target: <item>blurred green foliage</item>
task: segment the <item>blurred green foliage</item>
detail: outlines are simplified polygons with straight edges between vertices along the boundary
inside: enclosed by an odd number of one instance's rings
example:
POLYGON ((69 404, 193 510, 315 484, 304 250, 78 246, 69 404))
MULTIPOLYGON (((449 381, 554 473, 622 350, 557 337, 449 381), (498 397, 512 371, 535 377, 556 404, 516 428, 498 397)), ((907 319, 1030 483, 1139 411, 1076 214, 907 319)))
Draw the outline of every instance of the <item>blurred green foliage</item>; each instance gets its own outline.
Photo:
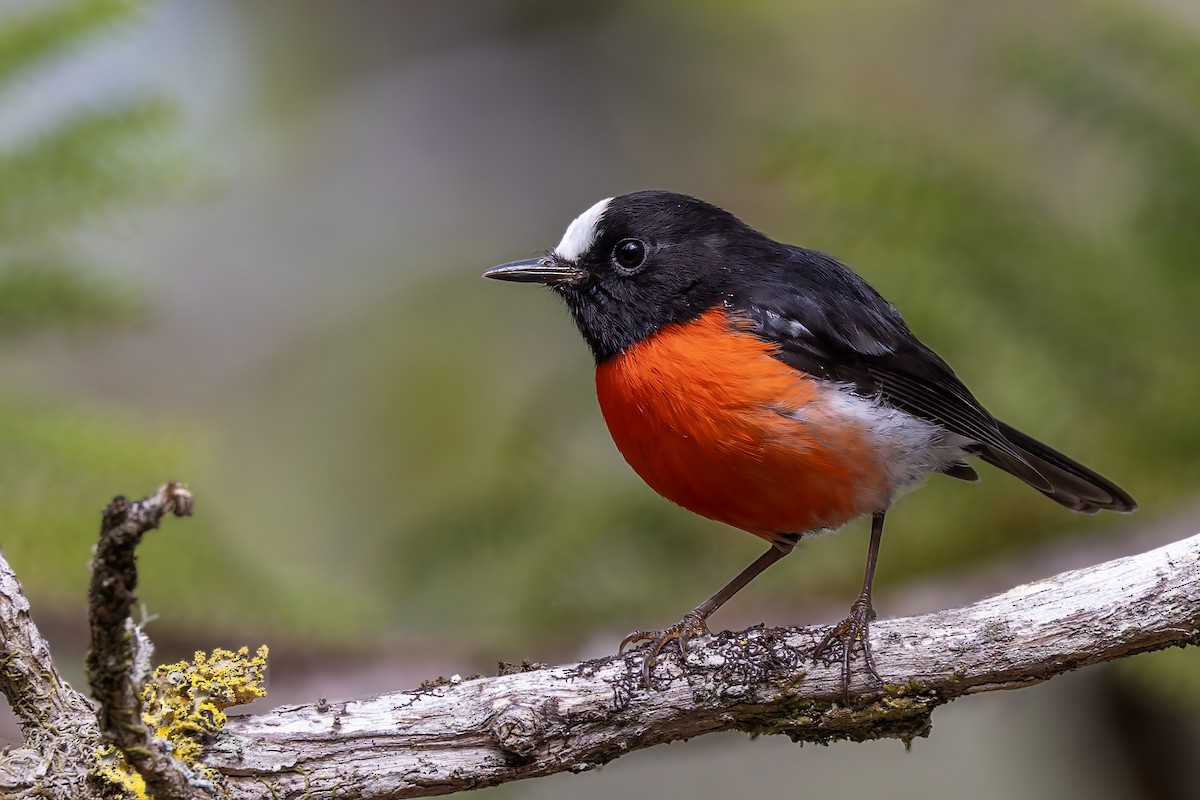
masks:
MULTIPOLYGON (((183 176, 182 163, 169 144, 177 113, 170 104, 156 97, 119 100, 100 99, 9 143, 0 150, 0 347, 10 347, 54 332, 97 333, 136 321, 143 301, 132 287, 124 287, 90 263, 75 237, 86 226, 160 196, 183 176)), ((88 556, 102 503, 118 491, 151 492, 160 481, 174 476, 186 453, 195 453, 198 443, 179 426, 168 432, 129 415, 82 402, 56 401, 7 379, 0 387, 0 497, 4 552, 37 600, 78 608, 85 598, 88 556)), ((146 3, 109 0, 66 0, 0 16, 0 101, 36 81, 38 70, 68 56, 105 32, 135 19, 146 3)), ((182 576, 177 568, 169 579, 177 581, 209 574, 225 558, 211 545, 195 547, 182 576)), ((197 596, 196 619, 207 602, 197 596)))
MULTIPOLYGON (((88 323, 111 322, 128 317, 134 305, 106 282, 93 280, 65 239, 79 226, 131 202, 156 196, 176 175, 162 135, 175 122, 173 107, 157 99, 141 99, 76 111, 66 119, 0 152, 0 337, 88 323)), ((0 19, 0 96, 18 90, 38 67, 119 23, 134 17, 143 3, 111 0, 71 0, 0 19)))
MULTIPOLYGON (((171 144, 181 115, 162 98, 98 96, 25 134, 0 140, 0 354, 60 356, 30 385, 0 381, 0 545, 31 593, 38 619, 61 647, 53 617, 79 624, 98 512, 113 492, 148 493, 164 478, 188 480, 198 495, 197 516, 148 538, 140 551, 140 596, 160 619, 151 630, 160 645, 240 635, 344 655, 343 645, 392 640, 388 661, 454 659, 440 647, 471 648, 477 661, 564 658, 596 630, 606 650, 625 629, 669 624, 762 552, 759 540, 691 515, 659 498, 620 460, 595 405, 590 356, 562 307, 547 293, 479 280, 482 268, 551 245, 580 206, 567 206, 530 242, 526 195, 557 198, 657 187, 689 191, 728 208, 776 238, 834 252, 878 287, 996 414, 1124 484, 1143 505, 1137 518, 1075 516, 987 467, 978 486, 938 478, 897 505, 882 547, 877 605, 892 615, 899 583, 952 580, 991 560, 1032 558, 1051 539, 1149 527, 1195 496, 1200 469, 1200 419, 1193 410, 1200 364, 1200 36, 1174 13, 1127 0, 1044 2, 705 0, 587 4, 518 0, 468 9, 470 3, 250 4, 232 1, 165 18, 134 61, 165 58, 222 117, 218 141, 239 202, 158 215, 143 236, 162 265, 136 286, 95 262, 81 233, 106 232, 175 189, 185 171, 171 144), (94 368, 149 350, 196 367, 157 381, 158 362, 136 363, 163 393, 114 392, 94 368), (419 207, 455 236, 378 234, 419 207), (156 283, 187 297, 187 324, 162 326, 154 290, 156 283), (530 143, 504 138, 509 102, 539 121, 530 143), (480 171, 512 155, 521 166, 499 200, 480 171), (403 170, 362 169, 370 157, 411 165, 403 170), (487 141, 486 155, 450 152, 465 141, 487 141), (463 91, 472 82, 498 88, 494 99, 463 91), (406 193, 380 193, 380 184, 412 179, 406 193), (234 319, 232 297, 256 324, 234 319), (521 145, 548 163, 518 160, 521 145)), ((867 525, 803 544, 741 594, 713 626, 763 619, 831 623, 859 587, 867 525)), ((53 0, 0 14, 0 102, 29 88, 105 33, 138 23, 151 6, 140 0, 53 0)), ((1200 700, 1198 657, 1191 649, 1125 659, 1113 668, 1174 704, 1200 700)), ((1091 739, 1051 728, 1041 739, 1088 749, 1082 770, 1104 781, 1091 739)))
MULTIPOLYGON (((819 230, 828 247, 870 272, 875 284, 904 310, 912 326, 939 349, 994 411, 1119 479, 1151 510, 1172 498, 1188 496, 1200 482, 1200 432, 1190 400, 1200 389, 1200 322, 1194 313, 1200 290, 1194 263, 1200 248, 1200 94, 1200 47, 1169 22, 1133 5, 1083 6, 1066 23, 1039 29, 1000 30, 985 64, 990 73, 981 85, 995 85, 1038 124, 1058 129, 1073 159, 1102 154, 1085 162, 1094 196, 1075 197, 1060 205, 1063 170, 1047 168, 1046 153, 1021 152, 1022 140, 931 123, 927 117, 874 119, 859 109, 852 120, 822 117, 800 121, 777 134, 761 169, 798 197, 808 229, 819 230)), ((1068 524, 1091 530, 1104 522, 1056 521, 1056 509, 1007 502, 1009 487, 987 482, 964 517, 934 513, 913 544, 909 568, 937 567, 1021 543, 1068 524)))
MULTIPOLYGON (((56 333, 99 335, 138 324, 151 299, 90 261, 76 234, 111 224, 118 217, 175 193, 192 175, 174 140, 179 115, 173 104, 159 97, 98 98, 0 149, 0 347, 16 347, 56 333)), ((69 618, 77 618, 86 595, 88 556, 103 503, 116 493, 147 494, 167 478, 202 482, 211 472, 211 423, 171 409, 164 415, 110 407, 90 396, 56 400, 7 380, 0 388, 0 504, 4 511, 3 550, 40 608, 70 609, 69 618)), ((141 553, 144 568, 140 585, 155 612, 169 616, 171 626, 248 630, 279 626, 289 631, 320 631, 328 641, 360 632, 349 622, 366 603, 317 570, 270 568, 277 555, 244 545, 242 527, 224 523, 219 503, 189 522, 147 542, 141 553), (341 597, 333 604, 312 588, 318 580, 341 597)), ((36 82, 38 70, 72 56, 89 42, 120 26, 135 23, 149 4, 141 0, 66 0, 0 16, 0 98, 36 82)), ((204 487, 193 484, 205 505, 204 487)))
MULTIPOLYGON (((678 140, 656 142, 627 109, 666 104, 675 96, 639 96, 633 78, 702 103, 692 123, 723 129, 712 157, 735 180, 702 194, 779 238, 830 251, 852 265, 900 307, 916 333, 947 358, 993 412, 1126 485, 1150 516, 1194 494, 1200 472, 1200 424, 1189 406, 1200 381, 1200 277, 1192 263, 1200 252, 1200 42, 1193 32, 1133 2, 993 5, 931 0, 901 4, 678 1, 672 4, 619 3, 585 14, 583 46, 613 40, 657 47, 650 61, 616 59, 601 70, 618 81, 573 75, 611 110, 615 154, 654 150, 647 163, 671 158, 678 140)), ((220 393, 253 423, 225 440, 172 416, 172 431, 130 435, 148 423, 131 415, 55 405, 4 388, 0 502, 24 536, 4 546, 20 570, 57 597, 79 599, 97 506, 114 490, 148 491, 163 477, 203 478, 198 519, 146 543, 143 590, 172 623, 238 623, 329 641, 392 625, 519 658, 552 637, 575 638, 594 628, 667 625, 760 553, 759 541, 688 514, 658 498, 624 465, 599 421, 586 347, 550 296, 477 279, 488 263, 451 263, 440 249, 394 294, 378 291, 343 317, 321 316, 220 393)), ((115 325, 136 317, 139 302, 85 266, 68 233, 169 187, 173 163, 161 141, 174 116, 169 104, 147 99, 86 109, 0 154, 0 342, 39 331, 115 325)), ((1100 535, 1122 519, 1071 515, 1005 476, 987 470, 977 487, 940 479, 902 501, 890 520, 880 568, 880 584, 936 575, 1066 535, 1100 535)), ((772 605, 797 622, 819 622, 804 609, 814 595, 848 603, 863 571, 866 526, 806 544, 737 599, 738 606, 772 605)), ((136 13, 141 3, 69 2, 0 25, 0 91, 46 60, 136 13)), ((274 64, 302 91, 337 83, 323 61, 287 37, 279 48, 295 59, 274 64)), ((538 32, 520 45, 531 50, 563 20, 535 1, 513 25, 538 32)), ((559 229, 529 247, 553 245, 559 229)), ((580 208, 562 208, 562 225, 580 208)))
MULTIPOLYGON (((880 5, 861 2, 794 12, 812 27, 779 25, 780 4, 761 3, 762 17, 732 15, 714 5, 705 59, 731 59, 751 40, 770 68, 803 76, 806 103, 778 103, 739 158, 775 206, 770 227, 728 201, 718 200, 776 237, 831 251, 858 269, 902 309, 917 334, 941 352, 996 414, 1126 485, 1152 516, 1195 494, 1200 423, 1190 406, 1200 381, 1200 321, 1194 312, 1200 278, 1191 263, 1200 253, 1196 80, 1200 42, 1167 19, 1132 4, 1073 3, 1025 19, 996 10, 968 32, 946 2, 913 3, 868 22, 880 5), (964 43, 952 54, 954 74, 931 83, 918 103, 881 95, 894 66, 885 49, 916 45, 902 31, 949 43, 964 43), (773 49, 784 38, 801 38, 813 48, 773 49), (902 13, 911 16, 900 34, 891 26, 902 13), (850 40, 858 44, 841 55, 830 52, 850 40), (853 61, 853 81, 837 70, 853 61)), ((378 581, 392 586, 407 626, 448 627, 475 638, 539 637, 602 625, 667 624, 757 555, 760 543, 672 508, 641 485, 616 456, 598 421, 587 356, 570 323, 551 298, 517 296, 507 287, 473 287, 458 273, 410 286, 377 317, 354 328, 354 340, 367 343, 352 382, 379 406, 362 409, 346 436, 395 443, 392 455, 353 479, 393 526, 379 532, 378 581)), ((1075 516, 987 469, 978 486, 938 479, 899 504, 882 547, 881 584, 949 571, 1068 535, 1096 536, 1127 523, 1116 515, 1075 516)), ((737 600, 792 609, 804 621, 804 598, 817 594, 849 600, 864 567, 865 525, 845 535, 806 544, 737 600)))

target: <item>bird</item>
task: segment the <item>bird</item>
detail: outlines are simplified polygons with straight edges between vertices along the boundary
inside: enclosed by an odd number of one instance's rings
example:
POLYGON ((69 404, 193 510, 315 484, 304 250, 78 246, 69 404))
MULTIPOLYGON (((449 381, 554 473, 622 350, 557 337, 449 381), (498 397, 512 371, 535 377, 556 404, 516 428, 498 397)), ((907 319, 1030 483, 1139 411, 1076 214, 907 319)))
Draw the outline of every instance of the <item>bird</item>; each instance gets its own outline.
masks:
POLYGON ((979 476, 969 459, 977 459, 1007 472, 1060 505, 1077 512, 1133 512, 1138 505, 1127 492, 1089 468, 992 416, 959 379, 949 365, 910 331, 899 311, 853 270, 824 252, 777 242, 721 208, 683 194, 653 189, 602 199, 571 221, 554 250, 487 269, 484 278, 545 285, 561 298, 593 355, 598 403, 614 443, 633 470, 658 494, 691 512, 761 537, 769 549, 727 584, 666 629, 633 631, 619 648, 649 643, 641 668, 646 687, 662 647, 675 640, 682 656, 691 637, 709 633, 707 618, 761 573, 793 550, 801 538, 838 529, 868 515, 872 526, 862 587, 846 618, 830 629, 813 651, 812 658, 840 656, 843 691, 848 703, 852 653, 857 645, 870 675, 880 681, 870 643, 870 623, 876 619, 872 591, 885 517, 898 498, 936 473, 975 483, 979 476))

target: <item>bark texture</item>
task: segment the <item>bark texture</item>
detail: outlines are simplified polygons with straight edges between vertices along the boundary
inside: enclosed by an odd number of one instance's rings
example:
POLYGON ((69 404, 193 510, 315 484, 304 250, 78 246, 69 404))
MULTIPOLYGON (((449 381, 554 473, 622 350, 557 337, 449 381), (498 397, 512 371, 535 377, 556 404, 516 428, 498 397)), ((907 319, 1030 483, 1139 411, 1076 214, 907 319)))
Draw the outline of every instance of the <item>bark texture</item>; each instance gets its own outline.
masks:
POLYGON ((1026 584, 963 608, 875 623, 870 634, 882 685, 860 669, 853 675, 850 704, 842 703, 840 653, 814 663, 810 656, 823 628, 755 628, 692 640, 685 660, 669 647, 654 668, 654 692, 641 683, 641 650, 578 664, 529 669, 493 678, 434 680, 417 689, 360 700, 286 707, 255 716, 233 718, 207 744, 202 761, 222 776, 214 786, 194 779, 140 721, 138 688, 146 673, 140 631, 128 620, 136 581, 133 547, 167 513, 188 514, 192 496, 179 484, 169 484, 137 504, 119 498, 105 513, 90 597, 93 642, 88 671, 100 709, 60 680, 16 578, 0 557, 0 688, 16 711, 26 741, 0 755, 0 796, 95 799, 113 791, 93 779, 96 746, 106 740, 118 745, 158 798, 393 798, 427 796, 565 771, 583 771, 644 747, 722 730, 783 734, 799 741, 927 736, 933 708, 966 694, 1031 685, 1069 670, 1141 652, 1200 642, 1200 535, 1148 552, 1026 584))
POLYGON ((147 532, 157 528, 162 518, 171 512, 180 517, 191 515, 193 497, 183 484, 167 483, 155 495, 133 503, 118 495, 103 512, 100 535, 93 559, 89 589, 89 617, 91 644, 86 667, 93 696, 99 705, 98 720, 103 740, 116 746, 145 781, 146 789, 155 798, 206 799, 200 780, 176 758, 172 756, 167 743, 154 737, 142 719, 141 690, 150 671, 150 642, 132 620, 137 580, 135 549, 147 532))
POLYGON ((842 706, 839 661, 811 663, 810 655, 824 628, 751 629, 692 641, 685 664, 672 647, 665 650, 654 670, 656 692, 642 688, 639 653, 511 675, 445 683, 359 701, 280 708, 265 714, 231 720, 207 760, 227 777, 226 788, 237 798, 258 797, 267 785, 275 797, 395 798, 425 796, 559 772, 587 770, 633 750, 722 730, 785 734, 799 741, 928 736, 932 709, 964 694, 1031 685, 1073 669, 1141 652, 1200 642, 1200 535, 1159 549, 1027 584, 963 608, 874 623, 871 640, 883 687, 860 670, 852 680, 852 706, 842 706))
POLYGON ((72 689, 61 677, 52 660, 48 646, 31 617, 28 599, 6 560, 0 555, 0 690, 8 700, 17 718, 24 740, 20 747, 0 753, 0 798, 40 797, 72 797, 79 777, 62 766, 87 762, 101 740, 95 720, 95 706, 83 695, 72 689))

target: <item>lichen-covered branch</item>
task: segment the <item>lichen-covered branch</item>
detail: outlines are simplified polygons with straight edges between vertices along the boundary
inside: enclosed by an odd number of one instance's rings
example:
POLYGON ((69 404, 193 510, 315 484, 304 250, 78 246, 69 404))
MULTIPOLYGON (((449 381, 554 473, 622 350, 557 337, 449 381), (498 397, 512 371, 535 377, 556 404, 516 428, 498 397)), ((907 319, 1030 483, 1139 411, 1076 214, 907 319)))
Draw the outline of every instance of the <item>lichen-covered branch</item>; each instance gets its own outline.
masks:
POLYGON ((720 730, 784 734, 803 741, 925 736, 933 708, 969 693, 1026 686, 1076 668, 1140 652, 1200 642, 1200 534, 1158 550, 1045 579, 962 608, 875 623, 871 629, 875 660, 886 685, 878 687, 861 670, 852 683, 853 707, 842 707, 840 665, 810 662, 810 655, 823 630, 815 628, 755 629, 692 641, 685 665, 673 650, 665 652, 655 670, 656 692, 641 686, 639 653, 497 677, 448 682, 365 700, 280 708, 265 714, 231 720, 205 758, 225 776, 224 787, 234 798, 280 797, 398 798, 433 795, 558 772, 586 770, 634 750, 720 730))
MULTIPOLYGON (((187 753, 150 735, 137 687, 149 673, 143 633, 129 620, 135 590, 134 546, 166 513, 189 514, 192 496, 180 484, 168 484, 152 497, 132 504, 119 498, 106 510, 89 595, 93 645, 87 671, 101 711, 59 679, 16 579, 0 558, 0 688, 17 710, 26 739, 21 747, 0 753, 0 795, 6 798, 96 798, 113 796, 115 784, 95 780, 106 772, 95 754, 104 737, 137 772, 157 800, 180 798, 395 798, 433 795, 564 771, 583 771, 640 748, 722 730, 784 734, 801 741, 927 736, 934 707, 975 692, 1022 687, 1075 668, 1145 651, 1200 642, 1200 535, 1150 552, 1028 584, 963 608, 874 623, 871 636, 882 686, 860 669, 852 679, 850 707, 843 704, 839 659, 814 663, 810 655, 824 628, 751 629, 692 640, 685 662, 669 648, 654 669, 655 691, 642 686, 639 652, 550 668, 532 668, 491 678, 437 680, 414 690, 362 700, 294 706, 216 724, 224 706, 258 694, 266 654, 221 652, 157 670, 155 681, 180 687, 180 704, 169 716, 197 736, 183 738, 187 753), (213 725, 187 719, 188 710, 212 718, 213 725), (227 697, 213 695, 213 681, 230 690, 227 697)), ((158 693, 150 718, 165 717, 171 693, 158 693)))
POLYGON ((104 740, 114 745, 145 781, 146 790, 156 798, 207 800, 202 780, 164 749, 164 742, 155 738, 142 718, 140 689, 149 672, 148 641, 131 620, 137 578, 135 549, 145 533, 156 528, 164 515, 190 516, 193 498, 183 484, 167 483, 153 496, 134 503, 117 496, 104 512, 99 539, 93 560, 89 596, 90 649, 87 659, 87 672, 93 696, 99 705, 99 725, 104 740))

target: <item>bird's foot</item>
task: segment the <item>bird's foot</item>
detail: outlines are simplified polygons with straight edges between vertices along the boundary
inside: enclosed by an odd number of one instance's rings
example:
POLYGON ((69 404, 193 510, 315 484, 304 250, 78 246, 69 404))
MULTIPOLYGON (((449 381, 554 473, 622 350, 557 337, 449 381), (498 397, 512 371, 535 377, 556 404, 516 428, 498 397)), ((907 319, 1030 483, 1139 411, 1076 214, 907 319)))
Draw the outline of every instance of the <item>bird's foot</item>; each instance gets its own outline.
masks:
POLYGON ((689 612, 677 623, 665 629, 652 631, 642 630, 634 631, 624 638, 620 644, 618 654, 623 654, 627 646, 640 642, 650 642, 651 646, 642 663, 642 676, 645 687, 651 690, 650 670, 663 647, 674 639, 677 643, 681 658, 686 657, 686 644, 693 636, 710 634, 706 622, 707 614, 702 613, 698 608, 689 612))
POLYGON ((842 685, 844 703, 849 706, 850 657, 856 643, 861 646, 867 670, 876 681, 883 683, 875 667, 869 639, 870 622, 876 618, 869 593, 864 592, 851 605, 849 615, 829 631, 813 651, 814 662, 831 647, 835 641, 841 645, 842 685))

